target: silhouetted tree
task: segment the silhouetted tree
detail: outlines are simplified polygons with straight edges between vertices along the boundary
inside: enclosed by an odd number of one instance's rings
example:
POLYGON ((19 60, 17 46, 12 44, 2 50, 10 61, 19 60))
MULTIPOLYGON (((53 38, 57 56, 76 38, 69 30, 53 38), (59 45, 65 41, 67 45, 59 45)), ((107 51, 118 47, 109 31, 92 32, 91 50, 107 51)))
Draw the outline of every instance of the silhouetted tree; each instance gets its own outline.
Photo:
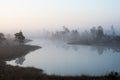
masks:
POLYGON ((70 32, 68 28, 64 26, 63 27, 64 32, 70 32))
POLYGON ((115 30, 113 25, 112 24, 111 29, 112 36, 115 36, 116 35, 115 30))
POLYGON ((5 37, 3 33, 0 33, 0 40, 5 40, 5 37))
POLYGON ((78 30, 72 30, 71 34, 72 40, 74 40, 78 41, 80 36, 78 30))
POLYGON ((118 80, 119 73, 117 72, 112 72, 108 74, 108 79, 113 80, 118 80))
POLYGON ((20 42, 24 42, 25 38, 21 30, 19 33, 15 33, 15 37, 17 41, 18 40, 20 42))
POLYGON ((97 32, 96 27, 92 27, 90 31, 92 36, 92 38, 96 38, 97 32))
POLYGON ((90 40, 90 36, 88 31, 86 29, 82 34, 82 38, 81 38, 84 42, 88 42, 90 40))
POLYGON ((102 26, 98 26, 97 31, 97 38, 100 39, 104 36, 104 32, 102 26))

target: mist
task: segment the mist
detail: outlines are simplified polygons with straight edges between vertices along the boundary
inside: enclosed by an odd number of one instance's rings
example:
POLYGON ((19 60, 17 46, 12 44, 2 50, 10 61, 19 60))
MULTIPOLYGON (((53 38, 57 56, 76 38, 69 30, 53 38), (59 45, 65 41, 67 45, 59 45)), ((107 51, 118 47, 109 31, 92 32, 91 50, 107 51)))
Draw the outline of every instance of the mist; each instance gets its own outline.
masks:
MULTIPOLYGON (((18 29, 14 30, 14 32, 18 32, 18 31, 22 30, 27 37, 30 38, 28 37, 33 38, 35 37, 38 38, 42 36, 48 35, 49 37, 49 35, 56 32, 57 31, 63 31, 63 28, 64 24, 63 26, 59 26, 54 28, 55 27, 51 28, 43 28, 39 29, 41 28, 37 29, 30 29, 32 30, 28 29, 22 29, 16 30, 18 29), (49 32, 50 34, 48 34, 49 32)), ((83 27, 81 26, 82 27, 76 26, 64 26, 67 28, 71 31, 74 30, 78 30, 79 33, 81 33, 85 31, 89 31, 92 27, 96 27, 100 25, 98 25, 96 26, 83 27)), ((104 30, 105 34, 110 34, 111 32, 111 27, 112 25, 108 25, 106 26, 102 26, 104 30)), ((119 35, 120 34, 119 29, 120 31, 120 26, 118 25, 113 25, 114 26, 114 29, 117 35, 119 35)), ((13 30, 12 33, 13 35, 13 30)))

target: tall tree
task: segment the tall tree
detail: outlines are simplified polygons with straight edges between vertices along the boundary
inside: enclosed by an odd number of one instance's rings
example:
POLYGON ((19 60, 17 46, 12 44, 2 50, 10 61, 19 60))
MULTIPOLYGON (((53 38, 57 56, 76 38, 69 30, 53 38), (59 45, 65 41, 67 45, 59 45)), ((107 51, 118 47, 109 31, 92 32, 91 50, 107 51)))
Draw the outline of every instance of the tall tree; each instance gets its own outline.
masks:
POLYGON ((100 39, 104 36, 104 32, 102 26, 98 26, 97 31, 97 38, 100 39))
POLYGON ((115 30, 113 25, 112 24, 111 29, 112 36, 115 36, 116 35, 115 30))
POLYGON ((70 31, 67 27, 63 26, 63 29, 65 33, 70 32, 70 31))
POLYGON ((21 30, 19 33, 15 33, 15 37, 17 41, 18 40, 20 42, 24 42, 25 38, 21 30))
POLYGON ((90 31, 93 38, 96 38, 97 32, 96 27, 92 27, 90 31))
POLYGON ((0 33, 0 40, 5 40, 5 37, 3 33, 0 33))

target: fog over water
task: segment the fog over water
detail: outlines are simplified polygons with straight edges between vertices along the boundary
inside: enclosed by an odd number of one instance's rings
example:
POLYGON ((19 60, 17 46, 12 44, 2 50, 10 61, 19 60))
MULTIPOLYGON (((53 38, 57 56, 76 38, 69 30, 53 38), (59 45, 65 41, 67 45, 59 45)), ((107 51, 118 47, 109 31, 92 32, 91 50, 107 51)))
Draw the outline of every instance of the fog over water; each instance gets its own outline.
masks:
POLYGON ((43 47, 35 51, 31 51, 28 55, 24 55, 16 58, 16 59, 9 61, 7 61, 8 64, 15 65, 24 66, 22 67, 28 66, 32 66, 36 68, 43 69, 47 74, 68 75, 78 75, 82 74, 99 75, 103 75, 109 72, 114 71, 120 72, 120 62, 119 64, 120 58, 120 8, 120 0, 0 0, 0 26, 1 40, 5 40, 7 36, 11 38, 14 43, 15 35, 17 32, 16 36, 21 38, 21 34, 20 36, 19 33, 22 33, 24 40, 22 40, 24 42, 25 39, 29 39, 34 40, 25 44, 34 45, 40 46, 43 47))
POLYGON ((120 71, 120 62, 119 64, 120 56, 120 49, 113 49, 105 47, 98 46, 94 46, 76 45, 67 45, 66 43, 59 41, 47 40, 42 39, 38 38, 40 39, 34 39, 34 41, 32 42, 27 43, 27 44, 36 45, 42 46, 42 48, 35 51, 30 52, 28 55, 25 55, 15 59, 16 60, 8 61, 7 63, 12 65, 27 66, 31 66, 42 69, 46 72, 45 73, 52 75, 52 74, 61 75, 80 75, 84 74, 93 75, 103 75, 108 73, 112 71, 120 71))

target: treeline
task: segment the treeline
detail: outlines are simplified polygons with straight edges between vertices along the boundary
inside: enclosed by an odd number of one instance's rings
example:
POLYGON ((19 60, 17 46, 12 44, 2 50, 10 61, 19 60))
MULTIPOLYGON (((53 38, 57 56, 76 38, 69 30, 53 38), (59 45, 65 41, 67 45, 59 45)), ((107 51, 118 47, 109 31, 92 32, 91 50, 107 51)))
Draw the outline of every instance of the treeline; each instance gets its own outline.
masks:
POLYGON ((11 41, 11 43, 15 42, 13 43, 17 42, 21 43, 25 42, 25 36, 24 36, 22 31, 19 32, 14 34, 14 37, 9 34, 7 35, 3 34, 5 33, 0 33, 0 43, 1 45, 10 43, 11 41))
POLYGON ((51 33, 48 34, 50 39, 59 40, 66 41, 67 43, 78 44, 91 44, 89 45, 94 44, 106 44, 106 45, 110 43, 113 44, 120 43, 120 35, 117 35, 113 26, 111 26, 111 30, 110 33, 105 32, 104 28, 102 26, 94 27, 93 27, 89 30, 88 31, 86 30, 82 32, 78 31, 77 29, 73 30, 71 30, 64 26, 62 31, 51 32, 53 33, 49 34, 51 33))

